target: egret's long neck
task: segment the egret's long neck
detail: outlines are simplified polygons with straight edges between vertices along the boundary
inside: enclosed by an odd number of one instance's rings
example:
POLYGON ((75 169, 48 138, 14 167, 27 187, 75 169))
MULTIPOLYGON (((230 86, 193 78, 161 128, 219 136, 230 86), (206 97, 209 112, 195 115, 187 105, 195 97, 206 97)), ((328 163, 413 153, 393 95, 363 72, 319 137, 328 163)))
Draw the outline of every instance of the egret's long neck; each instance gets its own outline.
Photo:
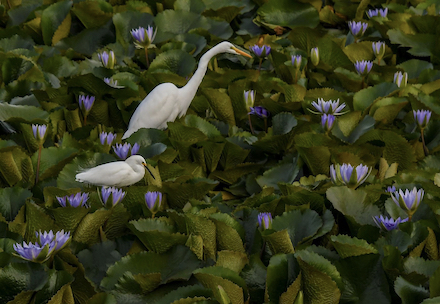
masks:
POLYGON ((185 96, 185 103, 182 103, 182 109, 188 109, 196 93, 198 88, 202 81, 207 69, 208 64, 211 58, 220 53, 222 53, 213 48, 205 53, 201 58, 198 65, 197 69, 192 77, 185 86, 181 88, 181 92, 182 96, 185 96))

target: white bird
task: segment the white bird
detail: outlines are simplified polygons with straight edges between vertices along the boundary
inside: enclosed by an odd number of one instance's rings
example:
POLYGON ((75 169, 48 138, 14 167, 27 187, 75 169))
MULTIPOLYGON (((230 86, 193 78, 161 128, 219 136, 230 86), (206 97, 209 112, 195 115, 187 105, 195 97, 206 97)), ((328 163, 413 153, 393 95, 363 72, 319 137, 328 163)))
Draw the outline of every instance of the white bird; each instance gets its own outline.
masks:
POLYGON ((145 173, 145 167, 151 173, 147 168, 145 159, 139 155, 132 155, 124 161, 119 161, 103 164, 81 172, 76 175, 76 181, 82 182, 99 186, 120 187, 128 186, 134 184, 142 179, 145 173))
POLYGON ((200 59, 198 67, 193 76, 185 86, 181 88, 177 88, 173 83, 163 83, 155 87, 145 98, 139 105, 132 116, 129 123, 128 129, 124 134, 122 139, 128 138, 132 134, 141 128, 152 128, 163 129, 167 128, 167 122, 172 122, 178 117, 185 115, 206 72, 208 64, 211 58, 220 53, 229 53, 238 55, 242 55, 247 57, 252 58, 250 55, 240 50, 232 44, 228 42, 221 42, 204 54, 200 59))

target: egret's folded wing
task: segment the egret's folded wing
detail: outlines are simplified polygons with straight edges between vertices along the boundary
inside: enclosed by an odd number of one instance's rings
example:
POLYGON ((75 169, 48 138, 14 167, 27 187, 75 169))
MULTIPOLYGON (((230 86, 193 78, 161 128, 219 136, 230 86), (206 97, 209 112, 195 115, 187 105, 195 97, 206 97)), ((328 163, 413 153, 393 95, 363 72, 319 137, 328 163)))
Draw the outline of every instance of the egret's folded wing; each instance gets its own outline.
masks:
POLYGON ((122 161, 118 161, 116 162, 108 163, 84 171, 76 175, 76 181, 83 182, 100 186, 116 186, 123 181, 129 177, 133 172, 132 168, 129 165, 122 161))

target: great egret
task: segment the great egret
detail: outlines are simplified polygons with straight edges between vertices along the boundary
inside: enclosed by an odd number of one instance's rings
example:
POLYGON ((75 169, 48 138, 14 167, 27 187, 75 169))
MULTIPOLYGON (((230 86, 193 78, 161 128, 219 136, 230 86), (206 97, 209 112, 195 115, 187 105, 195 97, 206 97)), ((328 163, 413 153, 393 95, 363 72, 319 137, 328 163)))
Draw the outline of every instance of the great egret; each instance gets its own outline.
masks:
POLYGON ((97 186, 122 187, 134 184, 142 179, 145 173, 145 168, 151 173, 147 168, 145 159, 139 155, 132 155, 124 161, 119 161, 103 164, 79 173, 76 176, 76 181, 92 184, 97 186))
POLYGON ((185 86, 181 88, 177 88, 173 83, 164 83, 157 86, 149 93, 136 109, 130 120, 128 128, 122 138, 127 138, 136 131, 141 128, 150 128, 165 129, 167 126, 167 122, 173 121, 178 117, 185 115, 206 72, 208 64, 211 58, 220 53, 228 53, 245 56, 251 58, 251 56, 235 47, 234 45, 228 42, 221 42, 204 54, 200 59, 198 67, 193 76, 185 86))

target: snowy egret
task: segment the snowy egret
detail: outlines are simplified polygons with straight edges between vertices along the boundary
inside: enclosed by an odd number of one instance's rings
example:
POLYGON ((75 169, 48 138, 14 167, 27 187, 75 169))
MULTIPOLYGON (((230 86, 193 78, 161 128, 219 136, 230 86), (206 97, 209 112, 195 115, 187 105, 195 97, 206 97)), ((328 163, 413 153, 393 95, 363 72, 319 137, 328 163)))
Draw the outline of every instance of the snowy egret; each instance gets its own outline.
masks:
POLYGON ((211 58, 220 53, 228 53, 245 56, 251 58, 251 56, 235 47, 234 45, 228 42, 221 42, 204 54, 200 59, 198 67, 193 76, 185 86, 181 88, 177 88, 173 83, 164 83, 157 86, 150 92, 140 104, 132 116, 129 123, 128 129, 123 136, 123 139, 127 138, 136 131, 141 128, 150 128, 165 129, 167 126, 167 122, 172 122, 178 117, 185 115, 206 72, 208 64, 211 58))
POLYGON ((147 168, 145 159, 139 155, 132 155, 124 161, 119 161, 103 164, 76 174, 76 181, 82 182, 99 186, 120 187, 128 186, 134 184, 142 179, 145 173, 145 168, 151 173, 151 171, 147 168))

